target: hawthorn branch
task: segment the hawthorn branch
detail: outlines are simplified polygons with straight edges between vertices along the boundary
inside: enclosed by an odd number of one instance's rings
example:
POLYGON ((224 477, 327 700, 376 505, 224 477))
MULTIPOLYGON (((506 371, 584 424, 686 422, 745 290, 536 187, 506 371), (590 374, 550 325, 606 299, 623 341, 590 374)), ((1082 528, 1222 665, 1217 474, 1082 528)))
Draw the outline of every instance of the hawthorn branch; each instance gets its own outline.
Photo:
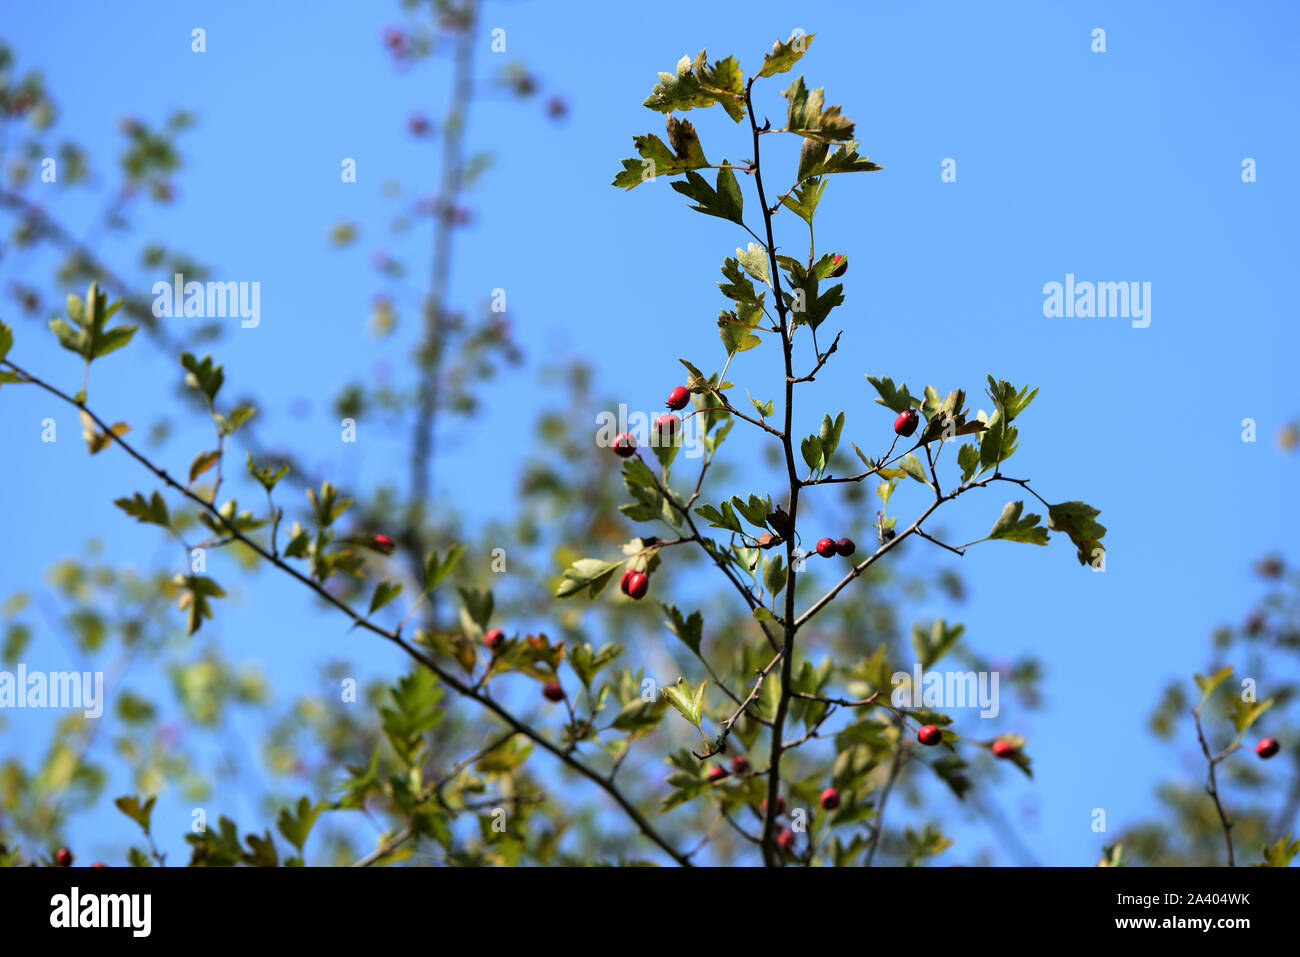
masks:
POLYGON ((1208 776, 1205 790, 1212 800, 1225 838, 1228 867, 1235 867, 1235 861, 1231 833, 1232 823, 1229 821, 1219 796, 1216 777, 1216 765, 1236 748, 1230 748, 1216 754, 1211 754, 1201 723, 1201 709, 1197 707, 1192 710, 1199 743, 1208 765, 1208 776))
MULTIPOLYGON (((755 77, 750 77, 746 84, 745 100, 751 127, 753 146, 753 174, 763 214, 772 290, 778 315, 785 371, 784 423, 781 438, 786 464, 790 495, 786 541, 786 558, 787 574, 784 616, 782 622, 784 641, 782 646, 780 692, 771 731, 767 803, 762 835, 762 851, 766 866, 776 866, 779 862, 774 841, 777 802, 781 782, 780 763, 783 750, 782 732, 788 711, 792 684, 792 667, 796 627, 794 622, 796 573, 795 532, 800 486, 794 450, 791 442, 794 386, 792 331, 782 293, 772 220, 774 214, 767 204, 762 176, 760 156, 760 129, 756 122, 752 100, 752 88, 755 77)), ((770 121, 763 127, 770 130, 770 121)))
MULTIPOLYGON (((611 781, 516 717, 479 688, 468 685, 399 635, 369 620, 318 583, 243 533, 215 507, 156 465, 120 436, 114 436, 112 441, 167 486, 191 501, 228 530, 229 535, 272 565, 292 577, 349 618, 353 624, 391 642, 458 694, 473 701, 495 715, 516 733, 521 734, 606 792, 642 833, 681 866, 690 866, 689 860, 669 843, 611 781)), ((56 387, 31 374, 6 358, 0 364, 7 366, 26 380, 84 413, 103 431, 112 435, 107 424, 83 402, 79 402, 56 387)))

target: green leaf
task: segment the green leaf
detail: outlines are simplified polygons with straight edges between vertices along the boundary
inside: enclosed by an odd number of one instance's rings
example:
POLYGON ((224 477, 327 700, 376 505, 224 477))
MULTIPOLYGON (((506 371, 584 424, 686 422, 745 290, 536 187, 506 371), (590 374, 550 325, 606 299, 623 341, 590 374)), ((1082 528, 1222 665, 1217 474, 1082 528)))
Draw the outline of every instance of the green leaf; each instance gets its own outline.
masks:
POLYGON ((751 241, 744 250, 737 248, 736 260, 750 277, 771 287, 768 253, 765 248, 751 241))
POLYGON ((783 563, 783 556, 777 554, 763 561, 763 582, 765 587, 772 596, 777 595, 785 586, 788 575, 783 563))
POLYGON ((221 366, 215 365, 211 356, 206 354, 202 360, 196 359, 190 352, 181 354, 180 361, 187 374, 185 380, 188 387, 203 394, 211 406, 224 381, 224 372, 221 366))
POLYGON ((676 110, 684 111, 696 108, 707 108, 719 102, 733 120, 738 122, 745 115, 744 100, 744 77, 738 62, 732 56, 708 65, 706 51, 702 50, 693 61, 687 56, 683 56, 676 66, 675 73, 659 72, 659 82, 643 104, 647 108, 666 113, 676 110))
POLYGON ((297 801, 296 814, 287 807, 281 808, 277 820, 277 829, 296 849, 300 856, 312 828, 320 813, 329 806, 323 802, 313 805, 305 795, 297 801))
POLYGON ((764 55, 764 65, 756 76, 767 77, 786 72, 801 58, 814 38, 815 34, 793 34, 787 41, 774 43, 772 53, 764 55))
POLYGON ((664 623, 696 656, 700 656, 700 646, 702 638, 702 614, 698 611, 692 612, 688 618, 684 617, 675 605, 659 602, 660 607, 669 617, 664 623))
POLYGON ((622 566, 622 562, 605 562, 597 559, 585 558, 575 562, 564 572, 563 577, 555 593, 556 598, 569 597, 584 589, 588 589, 588 596, 593 599, 598 596, 611 579, 615 570, 622 566))
POLYGON ((200 452, 193 461, 189 471, 189 483, 193 483, 196 478, 214 466, 221 459, 222 453, 216 450, 200 452))
POLYGON ((1049 506, 1049 528, 1066 533, 1076 546, 1079 563, 1086 566, 1094 563, 1099 553, 1105 553, 1100 541, 1107 529, 1094 520, 1101 511, 1080 501, 1072 501, 1049 506))
POLYGON ((464 609, 474 623, 482 630, 486 630, 494 608, 494 599, 491 590, 482 590, 466 587, 459 587, 458 591, 461 596, 464 609))
POLYGON ((151 814, 156 801, 156 795, 150 797, 142 804, 136 795, 127 795, 116 798, 114 804, 121 812, 137 824, 145 835, 149 835, 151 828, 151 814))
POLYGON ((958 454, 958 464, 962 471, 962 480, 963 484, 971 479, 979 465, 980 461, 979 449, 973 444, 964 444, 959 447, 958 454))
POLYGON ((801 440, 800 450, 803 458, 813 472, 819 473, 825 468, 826 460, 823 450, 821 441, 818 436, 808 435, 801 440))
POLYGON ((845 419, 845 414, 842 410, 833 421, 829 415, 825 413, 818 437, 822 448, 822 458, 824 463, 829 463, 835 452, 839 443, 845 419))
POLYGON ((791 193, 782 198, 782 204, 797 214, 811 226, 815 217, 816 211, 826 184, 825 180, 818 178, 812 178, 803 182, 791 193))
POLYGON ((229 435, 234 433, 255 414, 255 408, 247 405, 240 405, 233 409, 228 417, 217 413, 216 418, 220 427, 222 434, 229 435))
POLYGON ((836 148, 834 152, 830 151, 828 142, 815 138, 805 138, 799 160, 796 180, 800 183, 827 175, 843 173, 878 171, 884 168, 865 157, 861 157, 857 152, 858 143, 852 142, 842 144, 836 148))
POLYGON ((660 723, 666 711, 667 706, 663 698, 657 698, 648 702, 635 697, 622 707, 611 726, 615 730, 626 732, 633 736, 651 731, 660 723))
POLYGON ((724 295, 733 301, 762 305, 765 295, 757 292, 750 279, 744 275, 739 261, 728 256, 724 261, 721 270, 727 282, 717 284, 724 295))
POLYGON ((728 356, 755 348, 761 344, 761 338, 753 331, 762 315, 761 306, 738 303, 738 312, 722 310, 717 321, 720 337, 728 356))
POLYGON ((1244 734, 1264 712, 1271 708, 1274 703, 1274 699, 1270 698, 1264 701, 1248 702, 1238 698, 1234 700, 1233 722, 1238 735, 1244 734))
POLYGON ((1266 845, 1263 849, 1265 865, 1272 867, 1289 867, 1291 861, 1300 851, 1300 840, 1291 841, 1291 832, 1289 832, 1272 845, 1266 845))
POLYGON ((1017 501, 1005 505, 1000 517, 987 537, 994 540, 1003 540, 1041 545, 1046 545, 1048 540, 1048 531, 1038 524, 1042 516, 1032 513, 1022 516, 1024 501, 1017 501))
POLYGON ((431 549, 427 555, 424 563, 425 577, 425 589, 431 591, 454 570, 465 550, 465 545, 458 544, 450 547, 444 557, 440 558, 436 549, 431 549))
POLYGON ((247 453, 247 468, 249 472, 264 488, 269 494, 275 486, 290 470, 287 462, 274 471, 269 465, 258 470, 250 453, 247 453))
POLYGON ((761 419, 773 416, 775 411, 774 400, 768 400, 762 403, 750 396, 747 390, 747 395, 761 419))
POLYGON ((896 388, 891 378, 878 378, 866 375, 868 381, 880 395, 875 401, 897 413, 901 413, 914 406, 916 401, 909 393, 904 382, 896 388))
POLYGON ((829 142, 852 141, 855 123, 840 114, 840 105, 827 106, 824 102, 824 88, 808 90, 801 75, 781 94, 789 100, 788 109, 787 131, 813 139, 829 142))
POLYGON ((704 153, 692 123, 669 115, 667 123, 668 134, 672 149, 657 136, 651 134, 634 136, 634 145, 641 159, 630 158, 622 161, 624 169, 614 178, 613 185, 628 189, 659 176, 671 176, 710 165, 704 153))
POLYGON ((368 615, 372 614, 389 603, 401 593, 403 586, 400 582, 394 583, 387 580, 381 580, 377 585, 371 599, 368 615))
POLYGON ((693 725, 699 729, 702 718, 702 707, 704 691, 708 680, 702 682, 697 690, 693 692, 684 678, 679 678, 676 684, 662 689, 662 696, 693 725))
POLYGON ((687 171, 685 182, 679 181, 670 184, 674 190, 694 200, 695 204, 691 208, 704 214, 724 219, 743 226, 743 196, 734 173, 728 166, 728 160, 724 158, 722 162, 723 168, 718 170, 715 188, 711 187, 701 175, 693 171, 687 171))
POLYGON ((159 492, 154 491, 147 501, 139 491, 131 498, 121 498, 114 500, 114 504, 142 523, 158 525, 165 528, 170 528, 171 523, 168 509, 165 501, 159 492))
POLYGON ((898 464, 900 469, 909 477, 927 486, 931 484, 924 466, 914 453, 908 453, 898 464))
POLYGON ((569 655, 570 664, 584 686, 590 689, 592 680, 601 669, 615 659, 624 650, 620 645, 604 644, 598 651, 594 651, 589 643, 584 643, 574 647, 569 655))
POLYGON ((12 330, 9 326, 0 321, 0 361, 4 360, 11 349, 14 341, 12 330))

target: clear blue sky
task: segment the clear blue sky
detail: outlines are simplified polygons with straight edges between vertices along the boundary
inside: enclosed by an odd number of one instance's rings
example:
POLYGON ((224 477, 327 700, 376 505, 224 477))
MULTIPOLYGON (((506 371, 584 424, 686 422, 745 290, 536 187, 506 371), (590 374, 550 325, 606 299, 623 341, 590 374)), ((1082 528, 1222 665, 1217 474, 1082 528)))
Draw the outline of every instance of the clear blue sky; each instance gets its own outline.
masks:
MULTIPOLYGON (((680 374, 677 354, 716 366, 717 265, 742 239, 728 224, 689 212, 664 181, 624 194, 608 185, 637 132, 662 132, 662 117, 639 107, 656 79, 685 53, 735 54, 747 71, 795 27, 818 35, 798 70, 856 121, 862 149, 886 171, 832 181, 818 223, 818 247, 849 252, 848 303, 830 322, 847 331, 798 427, 813 432, 823 411, 848 410, 845 436, 868 448, 888 424, 862 374, 977 393, 986 374, 1042 387, 1025 418, 1015 468, 1052 500, 1083 498, 1101 508, 1109 555, 1104 575, 1081 569, 1063 540, 1047 550, 991 542, 962 561, 972 598, 963 614, 971 641, 987 653, 1033 652, 1046 661, 1045 710, 1010 724, 1031 739, 1036 782, 1008 781, 1000 802, 1012 812, 1033 796, 1040 810, 1021 834, 1046 863, 1092 863, 1100 841, 1088 828, 1091 808, 1105 807, 1113 829, 1152 810, 1152 782, 1180 770, 1176 754, 1149 739, 1144 721, 1165 681, 1206 667, 1209 627, 1240 618, 1255 595, 1248 564, 1267 550, 1298 558, 1297 461, 1277 451, 1273 435, 1300 410, 1295 306, 1300 139, 1293 117, 1300 90, 1296 8, 1289 4, 872 3, 692 5, 671 16, 648 7, 536 2, 489 5, 484 27, 505 27, 508 46, 573 106, 564 126, 500 95, 476 106, 470 141, 498 158, 473 200, 478 219, 459 244, 453 295, 469 305, 504 287, 529 368, 494 392, 478 425, 457 435, 458 501, 473 522, 511 501, 518 432, 540 400, 533 372, 554 357, 580 355, 597 360, 598 390, 646 407, 680 374), (1070 274, 1080 280, 1151 282, 1152 324, 1141 330, 1120 319, 1045 319, 1042 286, 1070 274), (1243 444, 1241 421, 1255 418, 1260 441, 1243 444), (1244 157, 1258 161, 1258 182, 1241 182, 1244 157), (943 159, 956 159, 957 183, 940 182, 943 159), (1095 27, 1106 29, 1106 53, 1090 51, 1095 27)), ((133 3, 128 6, 54 2, 6 9, 3 32, 24 66, 40 66, 62 108, 61 125, 103 163, 118 150, 117 120, 127 112, 157 122, 173 107, 197 110, 177 204, 138 220, 136 230, 212 263, 217 278, 262 282, 261 328, 232 331, 219 348, 231 393, 254 390, 267 400, 265 436, 294 444, 350 482, 378 479, 397 449, 363 442, 343 460, 325 396, 312 386, 368 375, 391 348, 363 331, 374 278, 367 259, 387 218, 379 184, 390 178, 435 191, 435 151, 404 133, 410 111, 441 112, 446 75, 434 66, 396 77, 377 39, 382 23, 399 20, 396 4, 133 3), (329 251, 326 230, 344 217, 362 222, 364 254, 329 251), (314 415, 299 422, 287 410, 302 395, 314 400, 314 415), (359 183, 340 183, 341 158, 358 159, 359 183), (206 28, 208 53, 190 53, 189 30, 206 28)), ((149 566, 165 549, 108 503, 146 483, 131 462, 111 452, 88 462, 74 418, 31 388, 0 392, 0 492, 11 546, 0 551, 0 591, 40 587, 40 569, 99 534, 116 555, 149 566), (42 446, 39 421, 57 417, 61 441, 42 446)), ((233 658, 261 660, 283 701, 306 688, 319 655, 355 653, 358 640, 291 589, 263 575, 226 613, 220 636, 233 658)), ((97 366, 91 394, 112 418, 145 424, 170 398, 176 370, 143 344, 97 366)), ((75 387, 74 362, 0 299, 20 337, 13 358, 75 387)), ((1007 497, 992 492, 960 502, 946 523, 967 540, 985 533, 1007 497)), ((696 117, 709 157, 750 155, 744 132, 719 114, 696 117)), ((760 109, 779 119, 785 76, 760 87, 760 109)), ((91 207, 66 198, 55 208, 74 222, 91 207)), ((480 64, 495 67, 485 29, 480 64)), ((398 665, 376 648, 375 670, 398 665)), ((5 751, 23 728, 8 724, 5 751)))

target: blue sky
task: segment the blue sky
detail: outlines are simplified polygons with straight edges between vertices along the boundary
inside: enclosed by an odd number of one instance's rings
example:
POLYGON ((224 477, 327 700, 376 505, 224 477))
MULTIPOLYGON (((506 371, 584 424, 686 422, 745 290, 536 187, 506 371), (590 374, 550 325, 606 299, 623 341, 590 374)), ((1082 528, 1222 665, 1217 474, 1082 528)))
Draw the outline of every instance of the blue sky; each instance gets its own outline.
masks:
MULTIPOLYGON (((1008 781, 999 799, 1012 812, 1033 795, 1040 812, 1021 835, 1046 863, 1092 863, 1100 842, 1087 815, 1104 806, 1113 829, 1152 810, 1152 783, 1181 769, 1175 753, 1148 738, 1144 721, 1165 681, 1206 667, 1210 627, 1241 619, 1255 593, 1248 564, 1265 551, 1297 558, 1296 460, 1279 453, 1273 436, 1300 408, 1295 372, 1298 185, 1296 11, 1292 5, 849 3, 803 7, 755 1, 740 15, 723 5, 697 5, 681 16, 563 2, 489 5, 484 26, 506 29, 507 58, 521 58, 573 108, 561 126, 499 94, 475 106, 470 142, 498 157, 472 201, 478 221, 459 238, 452 296, 467 306, 504 287, 528 367, 493 390, 483 419, 454 435, 452 481, 467 521, 484 521, 512 497, 514 439, 542 400, 534 372, 553 358, 584 355, 597 363, 597 392, 649 407, 680 377, 679 354, 718 366, 716 267, 744 238, 734 226, 692 213, 663 180, 625 194, 609 185, 636 132, 662 133, 662 117, 639 107, 660 72, 703 47, 752 71, 772 42, 799 27, 817 37, 798 70, 856 121, 862 151, 886 170, 830 182, 818 220, 818 247, 850 254, 840 350, 800 409, 798 429, 814 432, 823 411, 847 410, 846 437, 871 450, 890 424, 862 375, 968 390, 978 408, 985 374, 1042 387, 1026 415, 1014 468, 1052 501, 1081 498, 1101 508, 1109 555, 1104 575, 1081 569, 1063 540, 1048 549, 989 542, 960 563, 972 596, 962 615, 973 643, 990 654, 1034 653, 1046 661, 1045 710, 1010 723, 1031 739, 1036 782, 1008 781), (1121 319, 1045 318, 1042 286, 1072 273, 1078 280, 1151 282, 1151 324, 1142 330, 1121 319), (1242 442, 1244 418, 1257 420, 1259 442, 1242 442), (1257 161, 1258 182, 1241 182, 1245 157, 1257 161), (1096 27, 1106 30, 1106 53, 1091 52, 1096 27), (946 158, 956 160, 956 183, 939 178, 946 158)), ((174 107, 197 111, 176 203, 138 218, 133 238, 104 252, 128 257, 136 238, 152 235, 213 265, 216 278, 262 282, 261 326, 231 330, 219 348, 230 391, 263 396, 267 439, 292 443, 351 483, 378 480, 401 448, 365 440, 343 453, 319 381, 335 385, 405 358, 363 330, 375 281, 368 260, 390 212, 378 189, 389 178, 434 192, 437 149, 405 134, 409 112, 441 113, 446 73, 434 65, 397 77, 377 40, 382 23, 401 20, 395 5, 250 3, 93 5, 53 2, 9 10, 3 31, 23 67, 39 65, 62 108, 60 125, 103 163, 118 150, 121 115, 159 121, 174 107), (345 217, 362 223, 362 253, 330 251, 325 233, 345 217), (358 183, 340 183, 341 158, 357 158, 358 183), (207 30, 207 54, 189 51, 193 26, 207 30), (288 412, 304 396, 314 411, 302 420, 288 412)), ((0 393, 0 440, 8 455, 0 486, 12 547, 0 552, 0 591, 40 587, 40 569, 99 534, 116 554, 148 567, 166 548, 111 507, 109 499, 146 485, 132 463, 112 453, 87 461, 74 418, 31 389, 0 393), (40 419, 57 416, 61 441, 40 444, 40 419)), ((264 575, 229 608, 220 636, 233 658, 260 660, 283 700, 309 686, 314 656, 355 653, 358 638, 264 575)), ((176 370, 143 344, 97 365, 90 392, 111 418, 144 423, 170 398, 176 370)), ((74 361, 0 300, 20 339, 12 358, 76 388, 74 361)), ((944 521, 962 541, 984 534, 1008 497, 992 491, 965 497, 944 521)), ((750 155, 746 131, 716 112, 694 116, 709 157, 750 155)), ((780 120, 786 76, 756 87, 757 109, 780 120)), ((745 354, 729 377, 748 385, 771 367, 745 354)), ((798 148, 766 138, 764 164, 792 164, 798 148)), ((66 196, 53 208, 76 226, 93 207, 66 196)), ((780 240, 798 248, 805 235, 789 217, 780 240)), ((379 648, 367 659, 378 672, 398 663, 379 648)), ((485 28, 479 62, 497 68, 485 28)))

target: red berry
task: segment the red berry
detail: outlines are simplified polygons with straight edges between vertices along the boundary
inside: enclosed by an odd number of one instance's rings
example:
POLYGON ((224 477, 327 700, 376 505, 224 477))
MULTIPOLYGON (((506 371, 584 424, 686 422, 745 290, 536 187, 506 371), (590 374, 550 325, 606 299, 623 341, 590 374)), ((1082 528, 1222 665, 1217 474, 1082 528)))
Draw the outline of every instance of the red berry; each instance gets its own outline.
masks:
POLYGON ((633 572, 627 581, 627 594, 636 601, 645 596, 648 590, 649 580, 649 576, 643 572, 633 572))
POLYGON ((421 136, 428 132, 429 128, 429 122, 427 118, 422 115, 417 113, 411 115, 408 119, 408 129, 414 136, 421 136))
POLYGON ((91 864, 92 868, 100 867, 100 868, 108 866, 101 861, 96 861, 91 864))
POLYGON ((834 556, 837 551, 837 546, 835 540, 828 538, 820 538, 816 545, 816 550, 819 555, 826 558, 834 556))
POLYGON ((1270 737, 1262 739, 1258 742, 1255 749, 1258 756, 1262 759, 1266 759, 1270 758, 1277 753, 1280 748, 1279 742, 1275 739, 1270 737))
MULTIPOLYGON (((785 803, 783 797, 779 796, 778 795, 776 803, 776 814, 779 816, 785 812, 785 803)), ((761 803, 760 808, 765 817, 767 808, 767 802, 765 798, 761 803)))
POLYGON ((678 386, 671 391, 666 404, 668 408, 675 411, 680 410, 688 404, 690 397, 690 392, 685 386, 678 386))
POLYGON ((924 725, 919 730, 917 736, 918 740, 922 745, 931 746, 939 745, 942 741, 942 733, 940 729, 933 725, 924 725))
POLYGON ((612 447, 615 453, 620 457, 626 458, 631 456, 636 453, 637 445, 634 436, 630 433, 624 432, 615 436, 612 443, 612 447))
POLYGON ((562 686, 557 682, 550 682, 545 685, 543 689, 543 694, 546 699, 553 702, 558 702, 564 699, 564 692, 562 686))
POLYGON ((710 768, 707 773, 707 779, 712 783, 716 783, 727 777, 728 773, 726 769, 720 766, 715 765, 710 768))
POLYGON ((71 865, 73 861, 73 856, 69 849, 62 847, 57 850, 55 857, 56 864, 61 867, 67 867, 71 865))
POLYGON ((830 272, 831 277, 838 278, 846 273, 848 266, 847 259, 841 254, 835 254, 833 258, 834 269, 830 272))
POLYGON ((505 636, 502 630, 498 628, 493 628, 486 633, 482 640, 484 645, 490 650, 495 651, 502 645, 505 640, 505 636))
POLYGON ((403 44, 405 37, 403 31, 396 26, 388 25, 383 29, 383 41, 385 45, 391 48, 399 47, 403 44))
POLYGON ((675 414, 665 413, 656 418, 653 423, 655 432, 660 435, 670 438, 675 435, 681 425, 681 418, 675 414))
POLYGON ((908 437, 914 433, 917 427, 919 420, 919 415, 915 409, 909 408, 897 416, 894 423, 894 430, 899 436, 908 437))
POLYGON ((846 557, 853 555, 856 549, 855 543, 850 538, 841 538, 835 543, 836 549, 839 555, 846 557))
POLYGON ((372 537, 372 541, 375 547, 386 554, 391 554, 395 548, 395 541, 386 535, 380 534, 376 534, 372 537))
POLYGON ((783 828, 778 834, 777 839, 777 845, 782 852, 789 854, 793 852, 796 838, 795 835, 791 830, 783 828))
POLYGON ((629 594, 629 582, 632 575, 635 574, 634 570, 629 568, 630 569, 625 570, 620 580, 620 590, 624 595, 629 594))
POLYGON ((821 794, 820 801, 822 808, 828 811, 834 810, 840 806, 841 800, 839 793, 834 787, 825 789, 821 794))
POLYGON ((996 740, 992 746, 992 753, 999 758, 1006 758, 1015 753, 1017 749, 1011 742, 1004 740, 996 740))
POLYGON ((744 755, 739 755, 734 758, 731 763, 732 772, 738 775, 747 775, 753 770, 750 761, 744 755))

